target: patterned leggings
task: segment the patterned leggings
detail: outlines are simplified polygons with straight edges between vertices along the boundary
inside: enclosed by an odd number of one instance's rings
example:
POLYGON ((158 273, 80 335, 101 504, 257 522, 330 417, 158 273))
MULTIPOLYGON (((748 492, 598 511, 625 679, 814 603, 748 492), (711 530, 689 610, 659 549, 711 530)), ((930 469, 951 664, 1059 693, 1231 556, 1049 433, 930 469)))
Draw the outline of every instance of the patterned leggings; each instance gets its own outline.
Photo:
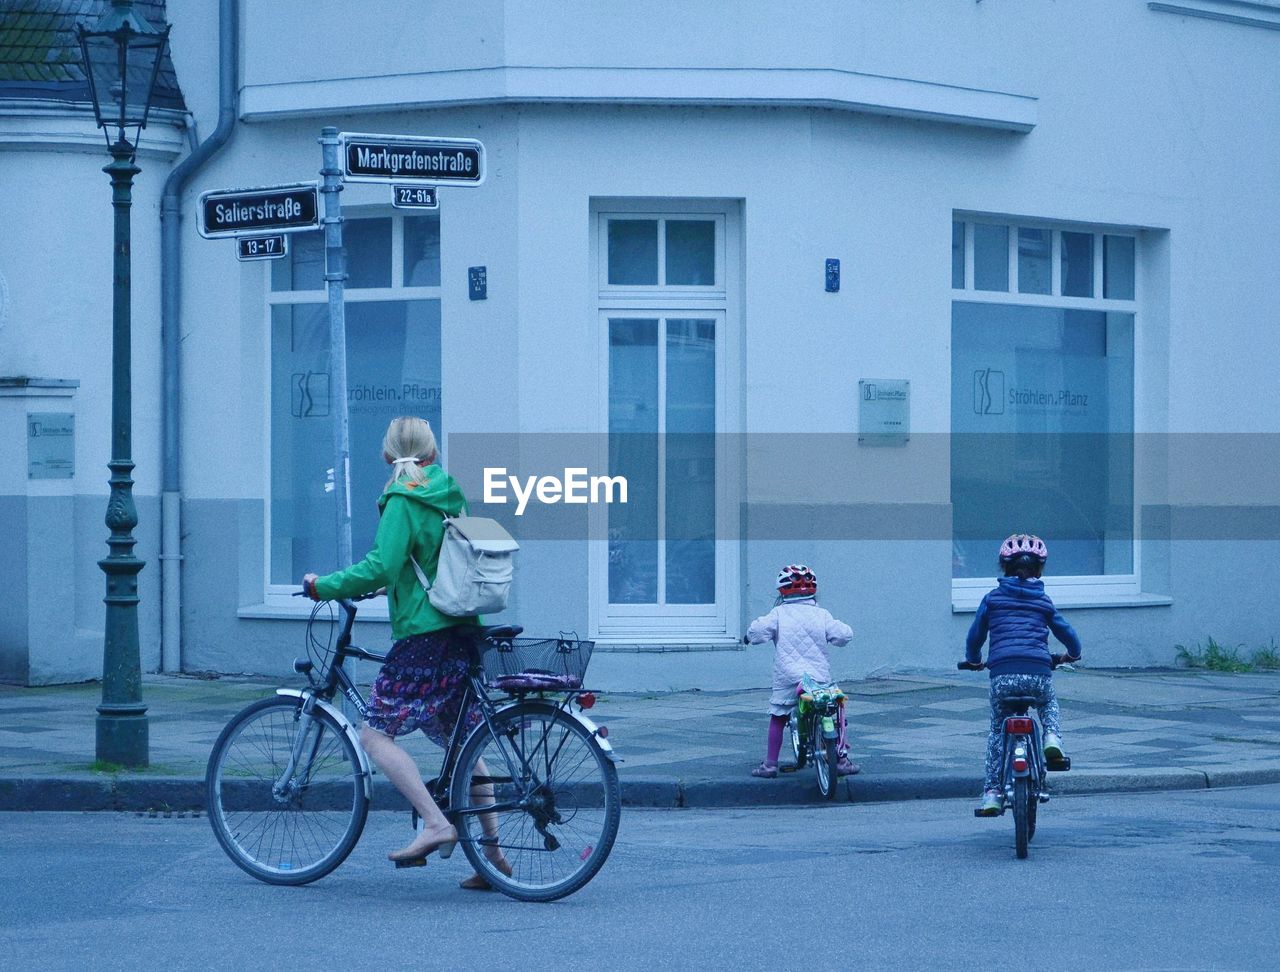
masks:
POLYGON ((1035 698, 1034 707, 1038 710, 1044 733, 1060 734, 1059 707, 1054 690, 1051 675, 1007 674, 992 677, 990 687, 991 720, 986 754, 984 790, 989 791, 998 791, 1000 787, 1003 727, 1003 718, 1014 713, 1004 700, 1011 696, 1026 696, 1035 698))

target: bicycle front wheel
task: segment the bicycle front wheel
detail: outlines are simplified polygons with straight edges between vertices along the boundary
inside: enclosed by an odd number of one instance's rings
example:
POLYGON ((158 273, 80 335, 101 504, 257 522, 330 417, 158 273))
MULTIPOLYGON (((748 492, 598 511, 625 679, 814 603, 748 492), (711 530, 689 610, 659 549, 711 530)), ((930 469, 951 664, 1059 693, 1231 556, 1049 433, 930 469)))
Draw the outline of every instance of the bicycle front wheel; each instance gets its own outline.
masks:
POLYGON ((324 876, 340 865, 354 847, 362 831, 368 811, 367 781, 355 745, 333 717, 316 706, 309 721, 302 720, 302 698, 276 695, 248 706, 224 728, 211 753, 206 776, 208 816, 218 841, 234 863, 259 880, 276 885, 302 885, 324 876))
POLYGON ((820 794, 831 801, 835 799, 838 783, 838 742, 834 739, 826 739, 824 735, 821 716, 815 715, 813 719, 813 728, 812 735, 813 741, 812 752, 820 794))
POLYGON ((621 800, 616 768, 590 730, 562 709, 543 702, 523 702, 506 707, 492 718, 492 732, 486 723, 475 728, 462 749, 452 783, 449 805, 466 855, 477 872, 497 890, 524 901, 551 901, 578 891, 598 872, 610 853, 619 825, 621 800))
POLYGON ((803 768, 807 760, 807 752, 805 742, 802 737, 802 727, 797 705, 791 712, 788 721, 788 730, 796 768, 799 769, 803 768))

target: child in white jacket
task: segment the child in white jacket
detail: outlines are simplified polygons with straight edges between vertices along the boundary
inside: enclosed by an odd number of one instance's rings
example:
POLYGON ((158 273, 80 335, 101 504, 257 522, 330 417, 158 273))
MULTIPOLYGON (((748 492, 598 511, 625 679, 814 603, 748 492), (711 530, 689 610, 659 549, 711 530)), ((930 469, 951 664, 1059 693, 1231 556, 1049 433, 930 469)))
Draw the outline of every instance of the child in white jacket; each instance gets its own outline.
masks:
MULTIPOLYGON (((813 571, 804 565, 789 565, 778 572, 779 603, 768 614, 755 620, 748 629, 746 640, 753 645, 771 641, 776 644, 772 691, 769 703, 770 723, 765 760, 751 774, 758 777, 775 778, 778 774, 778 759, 784 731, 792 711, 797 703, 797 685, 806 673, 819 682, 830 682, 830 668, 827 652, 828 643, 843 647, 852 639, 852 630, 848 625, 836 619, 816 602, 817 581, 813 571)), ((839 775, 850 775, 859 771, 859 767, 849 760, 841 731, 839 775)))

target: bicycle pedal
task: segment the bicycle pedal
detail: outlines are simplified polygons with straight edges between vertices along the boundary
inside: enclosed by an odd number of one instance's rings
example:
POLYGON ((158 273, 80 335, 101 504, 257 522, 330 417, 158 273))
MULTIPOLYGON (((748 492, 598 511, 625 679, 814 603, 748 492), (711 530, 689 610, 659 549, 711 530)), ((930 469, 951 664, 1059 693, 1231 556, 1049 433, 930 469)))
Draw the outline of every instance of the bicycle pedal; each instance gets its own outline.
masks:
POLYGON ((1039 803, 1044 804, 1050 801, 1050 794, 1041 793, 1038 797, 1039 803))
POLYGON ((404 868, 422 867, 426 865, 427 861, 426 857, 398 860, 394 861, 394 864, 397 869, 404 868))
POLYGON ((783 765, 778 766, 780 772, 785 773, 793 773, 798 771, 799 767, 792 765, 787 766, 783 765))
POLYGON ((1064 757, 1059 760, 1046 760, 1046 769, 1051 772, 1062 772, 1069 771, 1071 767, 1071 761, 1069 757, 1064 757))

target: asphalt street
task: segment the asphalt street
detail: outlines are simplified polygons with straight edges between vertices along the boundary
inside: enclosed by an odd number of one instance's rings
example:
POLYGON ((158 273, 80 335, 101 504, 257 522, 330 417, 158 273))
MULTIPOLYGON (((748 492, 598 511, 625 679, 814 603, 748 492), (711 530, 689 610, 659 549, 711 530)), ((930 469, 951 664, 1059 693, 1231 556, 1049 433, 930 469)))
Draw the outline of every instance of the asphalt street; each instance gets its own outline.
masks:
POLYGON ((728 810, 625 810, 618 843, 603 872, 578 895, 550 905, 534 905, 456 888, 468 871, 463 855, 419 869, 396 872, 382 856, 406 838, 406 814, 375 812, 353 856, 334 874, 305 888, 277 888, 258 883, 232 866, 216 845, 206 819, 111 813, 0 813, 0 881, 8 889, 0 923, 5 967, 29 969, 263 969, 304 963, 340 968, 773 968, 807 966, 818 968, 1273 969, 1280 936, 1274 905, 1280 898, 1280 786, 1197 791, 1060 797, 1043 807, 1029 860, 1015 860, 1011 817, 975 820, 969 800, 728 810))

